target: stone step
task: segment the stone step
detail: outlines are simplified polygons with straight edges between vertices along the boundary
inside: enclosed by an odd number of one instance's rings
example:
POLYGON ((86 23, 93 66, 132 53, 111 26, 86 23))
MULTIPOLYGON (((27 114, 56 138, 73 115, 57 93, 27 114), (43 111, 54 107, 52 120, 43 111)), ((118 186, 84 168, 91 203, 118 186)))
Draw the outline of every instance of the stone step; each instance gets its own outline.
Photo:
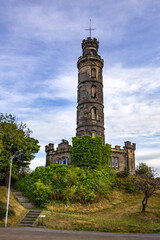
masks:
POLYGON ((37 209, 33 209, 28 212, 32 213, 41 213, 41 210, 37 209))
POLYGON ((38 215, 26 215, 25 218, 26 218, 29 219, 27 218, 33 219, 37 219, 35 218, 39 217, 39 213, 38 215))
POLYGON ((30 224, 32 226, 40 214, 41 212, 41 210, 32 209, 34 210, 30 210, 21 222, 20 225, 23 226, 21 225, 25 226, 29 226, 27 225, 30 224))
POLYGON ((29 213, 25 216, 28 217, 35 217, 39 216, 40 213, 33 214, 29 213))
POLYGON ((16 197, 22 197, 23 195, 23 193, 21 192, 13 192, 16 197))
POLYGON ((33 215, 37 215, 41 213, 41 211, 39 212, 33 212, 32 209, 28 212, 28 214, 33 215))
POLYGON ((28 202, 29 203, 23 203, 23 206, 26 208, 30 209, 34 209, 34 205, 33 204, 28 202))
POLYGON ((27 213, 30 214, 36 215, 41 213, 41 211, 32 211, 35 209, 32 209, 27 213))
POLYGON ((38 211, 33 212, 31 209, 28 213, 29 216, 39 216, 41 212, 41 211, 42 210, 38 211))
POLYGON ((37 215, 36 217, 26 217, 22 220, 26 221, 31 220, 36 220, 37 219, 37 215))
POLYGON ((19 226, 28 227, 32 227, 33 224, 26 224, 28 223, 22 224, 20 222, 19 226))
POLYGON ((22 204, 25 208, 29 209, 29 211, 26 215, 22 220, 20 224, 18 225, 21 226, 32 227, 32 226, 40 214, 42 210, 34 209, 34 205, 31 203, 29 201, 26 197, 23 196, 22 192, 19 192, 13 189, 12 190, 12 191, 16 197, 22 204))
POLYGON ((21 224, 32 224, 36 221, 35 220, 33 221, 21 221, 20 225, 21 224))
POLYGON ((30 201, 28 199, 22 196, 21 197, 17 196, 17 199, 23 204, 24 203, 28 203, 30 201))

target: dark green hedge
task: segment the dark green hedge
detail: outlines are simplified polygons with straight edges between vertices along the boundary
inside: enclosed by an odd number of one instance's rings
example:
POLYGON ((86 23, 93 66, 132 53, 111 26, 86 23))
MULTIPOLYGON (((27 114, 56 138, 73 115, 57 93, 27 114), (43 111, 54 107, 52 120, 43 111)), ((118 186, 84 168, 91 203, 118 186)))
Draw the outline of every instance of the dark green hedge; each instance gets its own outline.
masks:
POLYGON ((80 138, 76 137, 72 138, 72 147, 70 148, 71 160, 71 164, 75 166, 86 168, 95 169, 105 168, 109 166, 109 159, 111 155, 111 149, 110 145, 106 144, 107 145, 103 145, 103 142, 102 137, 98 136, 94 138, 88 135, 84 135, 80 138))

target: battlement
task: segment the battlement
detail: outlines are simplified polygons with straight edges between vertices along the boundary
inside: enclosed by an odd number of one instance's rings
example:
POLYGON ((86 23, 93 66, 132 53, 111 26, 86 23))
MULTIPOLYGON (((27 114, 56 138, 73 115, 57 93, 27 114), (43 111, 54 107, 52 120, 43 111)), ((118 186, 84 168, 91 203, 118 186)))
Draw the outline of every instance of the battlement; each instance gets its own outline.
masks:
POLYGON ((59 144, 58 145, 57 152, 64 151, 69 151, 69 148, 70 146, 68 141, 64 139, 61 140, 63 141, 59 144))
POLYGON ((125 150, 129 149, 136 150, 136 145, 134 142, 132 145, 130 141, 126 141, 125 143, 124 141, 124 145, 122 150, 121 147, 117 145, 114 146, 116 147, 112 147, 110 144, 111 147, 111 150, 114 151, 119 151, 123 152, 125 150))
POLYGON ((111 152, 114 153, 125 154, 126 152, 124 148, 123 150, 120 146, 116 145, 115 145, 114 149, 110 144, 111 148, 111 152))
POLYGON ((121 150, 121 147, 117 145, 115 145, 115 149, 117 150, 121 150))
POLYGON ((64 139, 61 140, 63 141, 59 144, 58 145, 57 149, 55 151, 54 146, 54 145, 55 144, 51 143, 45 146, 45 152, 48 153, 53 153, 51 154, 67 151, 69 151, 70 146, 68 141, 64 139))
POLYGON ((51 150, 54 151, 54 144, 53 143, 49 143, 49 144, 45 146, 45 152, 47 152, 51 150))
POLYGON ((134 142, 132 145, 130 141, 126 141, 125 144, 126 145, 122 148, 127 149, 137 150, 136 149, 136 144, 134 142))
POLYGON ((89 36, 86 41, 86 39, 85 38, 82 42, 82 49, 83 49, 87 47, 95 47, 97 50, 99 46, 99 40, 98 42, 96 38, 91 39, 89 36))

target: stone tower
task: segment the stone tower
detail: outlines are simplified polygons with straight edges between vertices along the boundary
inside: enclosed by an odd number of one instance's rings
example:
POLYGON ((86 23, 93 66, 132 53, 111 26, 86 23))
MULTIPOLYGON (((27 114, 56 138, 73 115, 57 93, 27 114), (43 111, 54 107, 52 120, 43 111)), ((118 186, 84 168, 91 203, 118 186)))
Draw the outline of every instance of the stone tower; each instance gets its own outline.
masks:
POLYGON ((105 143, 104 128, 103 95, 103 80, 102 75, 103 63, 103 59, 98 55, 98 51, 99 43, 96 38, 92 39, 89 36, 86 41, 85 38, 82 43, 82 55, 78 59, 77 65, 78 69, 78 94, 77 117, 77 122, 76 137, 80 137, 85 134, 90 135, 93 137, 98 136, 102 136, 104 144, 105 143))
MULTIPOLYGON (((87 40, 83 40, 82 45, 82 56, 80 56, 78 60, 77 65, 79 71, 78 76, 78 94, 77 117, 77 123, 76 136, 80 137, 85 134, 93 136, 102 136, 104 144, 105 143, 104 130, 104 124, 103 101, 103 82, 102 75, 103 63, 103 59, 98 55, 98 51, 99 43, 96 38, 92 39, 90 36, 87 40)), ((135 174, 135 154, 136 144, 127 141, 121 150, 121 147, 116 145, 114 149, 111 146, 111 151, 110 166, 117 169, 118 172, 124 171, 125 167, 129 168, 131 174, 135 174)), ((46 154, 46 166, 53 164, 64 164, 71 165, 70 148, 69 141, 62 139, 62 142, 58 145, 57 149, 54 149, 54 144, 52 143, 48 144, 45 148, 46 154)), ((90 31, 92 30, 90 26, 90 31)))

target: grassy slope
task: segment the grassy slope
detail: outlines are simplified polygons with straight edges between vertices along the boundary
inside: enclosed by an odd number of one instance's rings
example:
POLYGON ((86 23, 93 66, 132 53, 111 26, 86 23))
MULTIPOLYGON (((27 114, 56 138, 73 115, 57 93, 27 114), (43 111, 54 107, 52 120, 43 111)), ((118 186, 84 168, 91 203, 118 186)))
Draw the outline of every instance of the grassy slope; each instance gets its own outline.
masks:
MULTIPOLYGON (((25 208, 21 205, 20 204, 14 197, 12 193, 10 195, 10 207, 14 210, 15 214, 15 216, 12 216, 8 218, 8 226, 14 226, 18 223, 19 223, 21 219, 26 212, 25 208)), ((5 187, 0 186, 0 200, 6 204, 7 198, 8 189, 5 187)), ((4 227, 5 218, 1 221, 0 222, 0 227, 4 227)))
POLYGON ((98 231, 125 232, 132 232, 147 233, 156 232, 160 231, 160 191, 158 196, 154 196, 149 199, 147 210, 145 214, 140 212, 141 210, 141 203, 143 195, 141 194, 128 194, 122 191, 114 190, 110 195, 108 199, 101 200, 99 203, 95 203, 87 205, 83 205, 78 203, 74 204, 69 204, 59 203, 55 201, 48 205, 46 210, 42 213, 46 215, 45 221, 43 223, 46 228, 62 229, 81 230, 94 231, 98 231))

